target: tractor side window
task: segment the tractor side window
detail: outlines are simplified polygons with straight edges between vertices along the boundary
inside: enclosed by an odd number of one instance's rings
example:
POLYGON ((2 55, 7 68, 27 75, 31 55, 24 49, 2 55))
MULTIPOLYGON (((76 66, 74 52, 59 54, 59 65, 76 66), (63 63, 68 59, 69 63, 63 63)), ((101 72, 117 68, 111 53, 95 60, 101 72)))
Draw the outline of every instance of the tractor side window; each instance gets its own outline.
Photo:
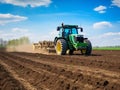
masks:
POLYGON ((78 34, 78 30, 76 28, 72 28, 72 34, 78 34))
POLYGON ((63 33, 62 29, 62 27, 59 32, 59 36, 62 37, 62 31, 63 33))

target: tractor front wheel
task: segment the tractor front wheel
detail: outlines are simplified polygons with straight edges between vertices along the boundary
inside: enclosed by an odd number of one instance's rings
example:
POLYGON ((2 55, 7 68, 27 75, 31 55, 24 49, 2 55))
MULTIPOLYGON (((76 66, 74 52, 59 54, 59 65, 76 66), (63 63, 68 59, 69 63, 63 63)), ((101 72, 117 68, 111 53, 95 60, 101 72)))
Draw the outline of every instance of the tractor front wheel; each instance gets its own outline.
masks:
POLYGON ((65 55, 67 50, 67 43, 64 39, 60 39, 58 40, 57 40, 55 48, 56 50, 57 55, 65 55))
POLYGON ((85 55, 91 55, 92 49, 92 45, 90 41, 89 40, 85 40, 86 43, 88 44, 87 47, 85 55))
POLYGON ((87 43, 87 45, 86 49, 81 50, 81 53, 84 55, 90 55, 92 51, 92 46, 90 41, 88 40, 84 40, 85 43, 87 43))

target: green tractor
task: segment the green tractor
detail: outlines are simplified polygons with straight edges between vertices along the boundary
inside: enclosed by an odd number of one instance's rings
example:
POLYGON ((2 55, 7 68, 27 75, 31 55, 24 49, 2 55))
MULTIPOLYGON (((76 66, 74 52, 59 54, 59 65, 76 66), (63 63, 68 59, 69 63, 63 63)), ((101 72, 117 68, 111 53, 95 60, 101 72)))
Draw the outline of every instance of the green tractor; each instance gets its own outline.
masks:
POLYGON ((91 42, 87 39, 89 38, 84 38, 84 36, 80 34, 78 34, 78 32, 79 28, 81 32, 83 32, 83 28, 79 27, 77 26, 79 25, 63 25, 62 23, 62 26, 58 26, 57 29, 58 32, 59 30, 59 34, 56 38, 55 36, 54 42, 55 48, 57 55, 65 55, 67 53, 71 55, 72 55, 74 51, 78 50, 81 51, 82 54, 85 55, 91 55, 92 47, 91 42))

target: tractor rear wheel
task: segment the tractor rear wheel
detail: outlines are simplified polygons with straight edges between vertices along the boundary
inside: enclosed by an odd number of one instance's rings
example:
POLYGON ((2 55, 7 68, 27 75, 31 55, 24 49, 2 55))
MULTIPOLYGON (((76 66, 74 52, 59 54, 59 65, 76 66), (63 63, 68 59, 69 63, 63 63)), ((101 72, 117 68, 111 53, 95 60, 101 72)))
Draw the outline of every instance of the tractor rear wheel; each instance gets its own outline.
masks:
POLYGON ((81 51, 82 54, 85 55, 90 55, 92 51, 92 46, 90 41, 88 40, 84 40, 85 43, 87 43, 87 48, 82 50, 81 51))
POLYGON ((55 48, 56 50, 57 55, 65 55, 67 50, 67 43, 64 39, 60 39, 58 40, 57 40, 55 48))

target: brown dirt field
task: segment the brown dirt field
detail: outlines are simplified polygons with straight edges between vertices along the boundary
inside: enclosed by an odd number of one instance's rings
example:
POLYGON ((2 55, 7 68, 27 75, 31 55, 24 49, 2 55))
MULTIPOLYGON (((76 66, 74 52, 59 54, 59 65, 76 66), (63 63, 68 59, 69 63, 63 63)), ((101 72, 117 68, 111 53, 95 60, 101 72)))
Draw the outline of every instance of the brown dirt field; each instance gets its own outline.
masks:
POLYGON ((62 56, 52 55, 48 55, 35 53, 21 52, 5 52, 1 51, 0 54, 0 90, 120 90, 120 51, 93 51, 92 55, 90 56, 84 56, 80 54, 77 52, 73 55, 69 56, 69 55, 62 56))

